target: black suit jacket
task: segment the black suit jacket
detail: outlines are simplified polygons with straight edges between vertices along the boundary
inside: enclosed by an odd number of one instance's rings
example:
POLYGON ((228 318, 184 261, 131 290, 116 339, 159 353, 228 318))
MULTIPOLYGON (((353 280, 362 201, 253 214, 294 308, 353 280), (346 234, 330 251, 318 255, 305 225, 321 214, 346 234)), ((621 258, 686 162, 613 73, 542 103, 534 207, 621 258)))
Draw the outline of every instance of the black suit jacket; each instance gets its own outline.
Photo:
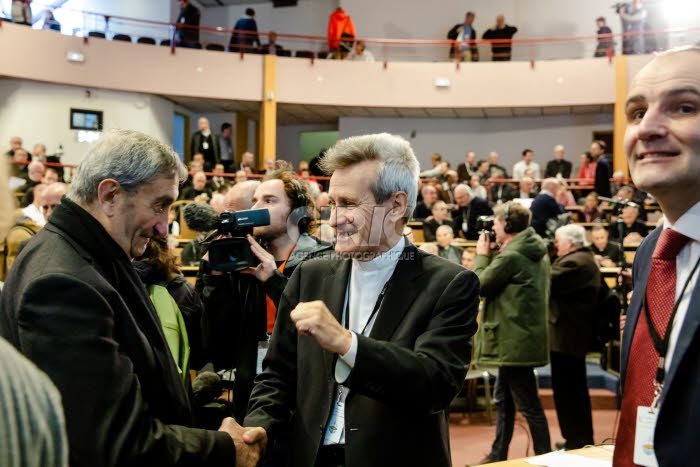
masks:
POLYGON ((64 197, 47 224, 28 244, 16 261, 9 275, 1 298, 0 333, 50 377, 61 393, 66 419, 71 466, 156 465, 232 465, 235 461, 235 450, 231 437, 225 433, 188 428, 193 422, 187 393, 179 376, 156 314, 145 288, 124 252, 90 214, 64 197))
POLYGON ((492 204, 496 204, 500 199, 503 204, 515 198, 519 195, 519 191, 510 183, 491 182, 491 186, 489 192, 490 200, 492 204), (500 198, 499 195, 499 190, 500 192, 500 198))
MULTIPOLYGON (((670 368, 666 375, 665 382, 661 396, 661 405, 657 421, 654 440, 654 446, 659 466, 682 466, 691 465, 689 459, 696 458, 697 439, 700 434, 697 422, 700 417, 700 288, 696 283, 690 299, 688 310, 679 335, 670 368)), ((621 365, 621 388, 624 394, 625 379, 628 361, 630 357, 632 340, 641 310, 641 304, 648 280, 652 255, 662 229, 660 226, 646 237, 636 252, 633 267, 634 292, 627 313, 627 317, 622 340, 621 365)))
POLYGON ((550 350, 574 357, 585 357, 587 351, 590 346, 593 332, 593 320, 601 282, 600 270, 596 264, 592 252, 587 248, 581 248, 556 259, 552 264, 551 273, 550 313, 549 318, 550 350))
POLYGON ((458 206, 452 213, 453 222, 456 227, 455 236, 460 232, 462 237, 468 240, 475 240, 479 237, 476 227, 476 221, 479 216, 489 216, 493 214, 493 211, 486 200, 478 197, 472 197, 468 206, 463 208, 458 206), (464 229, 464 222, 466 218, 467 230, 464 229))
POLYGON ((546 232, 547 221, 565 212, 563 206, 556 201, 553 197, 545 193, 541 193, 535 197, 530 208, 532 214, 531 225, 540 236, 545 237, 546 232))
MULTIPOLYGON (((346 467, 384 467, 389 465, 441 467, 451 465, 449 443, 447 408, 461 387, 470 356, 470 338, 475 332, 479 290, 478 280, 472 272, 438 257, 422 252, 409 243, 403 251, 369 337, 359 336, 356 363, 344 385, 349 390, 345 407, 346 467)), ((337 356, 323 350, 313 337, 299 335, 289 316, 299 302, 322 300, 337 320, 341 322, 351 259, 313 259, 301 264, 292 275, 282 297, 270 346, 263 364, 265 370, 257 377, 245 426, 264 426, 272 436, 289 418, 290 409, 294 411, 292 426, 295 466, 313 466, 324 435, 333 402, 336 396, 334 370, 337 356)))
POLYGON ((545 169, 544 178, 555 177, 561 172, 562 177, 566 179, 570 178, 572 167, 572 162, 563 159, 559 160, 553 159, 548 162, 545 169))
POLYGON ((218 136, 213 133, 210 133, 210 137, 211 143, 209 149, 204 149, 202 145, 204 137, 200 130, 192 134, 191 145, 191 154, 202 153, 204 157, 205 165, 204 170, 208 172, 212 170, 217 163, 220 163, 221 150, 218 136))

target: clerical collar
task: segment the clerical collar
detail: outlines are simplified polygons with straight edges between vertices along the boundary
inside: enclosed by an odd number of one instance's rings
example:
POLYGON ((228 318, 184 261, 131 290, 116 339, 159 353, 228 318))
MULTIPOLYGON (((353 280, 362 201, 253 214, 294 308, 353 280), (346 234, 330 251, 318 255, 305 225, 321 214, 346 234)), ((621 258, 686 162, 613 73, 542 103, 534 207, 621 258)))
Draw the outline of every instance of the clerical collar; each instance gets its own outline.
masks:
POLYGON ((353 268, 359 268, 359 270, 365 272, 376 271, 384 269, 393 268, 398 261, 405 247, 406 238, 402 236, 396 244, 396 245, 386 252, 381 254, 370 261, 360 261, 356 259, 353 259, 353 268))

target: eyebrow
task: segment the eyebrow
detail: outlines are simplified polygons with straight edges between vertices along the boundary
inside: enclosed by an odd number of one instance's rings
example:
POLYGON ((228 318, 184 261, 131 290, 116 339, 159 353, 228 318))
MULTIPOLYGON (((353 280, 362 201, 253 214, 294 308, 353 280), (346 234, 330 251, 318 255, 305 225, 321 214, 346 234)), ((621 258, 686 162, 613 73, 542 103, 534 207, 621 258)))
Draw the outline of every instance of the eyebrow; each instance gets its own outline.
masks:
MULTIPOLYGON (((662 94, 662 97, 666 98, 669 97, 675 97, 681 95, 687 94, 691 94, 695 96, 700 98, 700 92, 696 87, 687 86, 689 87, 676 88, 662 94)), ((625 108, 632 104, 641 103, 646 102, 646 98, 641 95, 631 95, 627 100, 625 104, 625 108)))

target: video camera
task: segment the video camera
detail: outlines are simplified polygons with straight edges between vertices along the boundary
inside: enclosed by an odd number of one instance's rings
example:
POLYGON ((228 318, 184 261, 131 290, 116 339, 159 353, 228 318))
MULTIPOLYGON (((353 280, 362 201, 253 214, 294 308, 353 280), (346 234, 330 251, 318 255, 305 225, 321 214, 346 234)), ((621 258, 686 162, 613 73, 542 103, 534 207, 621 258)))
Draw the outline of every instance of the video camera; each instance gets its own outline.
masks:
POLYGON ((496 235, 493 229, 494 223, 494 218, 493 214, 488 216, 478 216, 476 222, 476 228, 479 234, 479 235, 486 234, 488 235, 491 242, 496 242, 496 235))
POLYGON ((216 231, 210 237, 226 236, 225 237, 211 241, 208 248, 209 264, 212 269, 224 272, 237 272, 257 264, 257 258, 251 251, 249 242, 246 236, 253 233, 253 227, 270 225, 270 212, 266 209, 245 210, 234 212, 225 211, 219 214, 209 205, 202 203, 190 203, 185 207, 184 212, 185 221, 190 229, 200 232, 216 231))

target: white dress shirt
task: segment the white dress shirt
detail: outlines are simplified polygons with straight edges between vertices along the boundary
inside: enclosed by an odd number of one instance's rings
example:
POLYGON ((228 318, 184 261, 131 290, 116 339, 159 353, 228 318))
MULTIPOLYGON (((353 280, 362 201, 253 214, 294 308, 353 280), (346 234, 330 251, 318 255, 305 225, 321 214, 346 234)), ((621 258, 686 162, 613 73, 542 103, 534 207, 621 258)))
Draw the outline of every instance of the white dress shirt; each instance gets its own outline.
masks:
MULTIPOLYGON (((352 342, 349 351, 338 359, 335 368, 335 379, 341 385, 348 377, 354 365, 357 354, 358 341, 357 334, 369 335, 377 316, 378 312, 372 316, 372 312, 385 285, 391 277, 405 247, 405 237, 401 237, 395 246, 371 261, 359 261, 353 258, 350 276, 350 283, 347 289, 341 324, 345 324, 346 320, 345 313, 349 309, 349 329, 352 334, 352 342)), ((343 388, 341 399, 343 404, 347 395, 347 389, 343 388)), ((340 444, 344 443, 344 426, 340 444)))
POLYGON ((31 204, 22 209, 23 214, 33 220, 37 224, 42 227, 44 226, 46 222, 44 218, 42 209, 38 207, 33 204, 31 204))

